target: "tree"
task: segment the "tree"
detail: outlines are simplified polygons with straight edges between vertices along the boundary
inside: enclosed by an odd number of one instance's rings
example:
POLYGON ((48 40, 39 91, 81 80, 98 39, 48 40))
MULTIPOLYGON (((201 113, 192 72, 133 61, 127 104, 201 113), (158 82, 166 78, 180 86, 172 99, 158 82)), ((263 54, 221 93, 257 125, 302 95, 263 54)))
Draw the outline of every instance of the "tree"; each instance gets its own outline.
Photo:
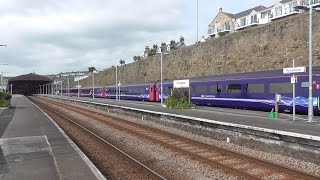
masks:
POLYGON ((148 56, 151 56, 156 55, 156 49, 150 49, 148 52, 148 56))
POLYGON ((96 68, 92 66, 93 67, 90 67, 88 68, 89 72, 93 72, 96 71, 96 68))
POLYGON ((133 59, 134 61, 138 61, 143 57, 139 56, 134 56, 133 59))
POLYGON ((125 60, 121 59, 119 61, 120 65, 124 65, 125 64, 125 60))

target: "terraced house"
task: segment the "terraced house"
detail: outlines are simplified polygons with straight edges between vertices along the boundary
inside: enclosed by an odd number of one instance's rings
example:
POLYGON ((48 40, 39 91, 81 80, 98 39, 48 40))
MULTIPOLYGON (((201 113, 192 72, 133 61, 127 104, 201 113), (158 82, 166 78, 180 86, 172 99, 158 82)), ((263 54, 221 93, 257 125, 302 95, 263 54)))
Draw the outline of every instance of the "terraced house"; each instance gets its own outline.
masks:
MULTIPOLYGON (((209 23, 208 32, 209 38, 219 37, 227 33, 231 33, 245 29, 249 27, 254 26, 265 24, 278 19, 283 18, 297 14, 303 12, 303 10, 298 10, 294 8, 297 6, 303 6, 308 5, 309 0, 280 0, 275 4, 270 7, 266 7, 261 5, 238 13, 234 14, 223 12, 222 8, 220 8, 219 12, 210 24, 209 23)), ((312 0, 312 7, 320 7, 320 0, 312 0)))

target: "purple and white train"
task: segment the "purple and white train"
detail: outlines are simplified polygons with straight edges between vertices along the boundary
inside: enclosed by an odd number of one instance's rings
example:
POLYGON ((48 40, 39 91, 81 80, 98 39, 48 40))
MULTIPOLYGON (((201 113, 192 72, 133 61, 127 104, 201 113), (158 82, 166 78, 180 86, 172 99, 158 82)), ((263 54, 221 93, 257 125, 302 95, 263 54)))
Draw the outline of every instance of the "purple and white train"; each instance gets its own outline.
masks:
MULTIPOLYGON (((279 104, 279 108, 280 112, 291 112, 293 107, 293 100, 292 93, 293 87, 290 79, 292 75, 285 75, 278 71, 269 71, 267 72, 258 72, 238 74, 228 75, 221 75, 212 77, 198 78, 190 79, 191 99, 192 103, 197 105, 247 109, 255 110, 270 111, 274 107, 275 95, 276 93, 281 95, 281 101, 279 104)), ((160 101, 160 83, 147 83, 141 84, 121 85, 120 89, 121 93, 120 98, 126 100, 158 102, 160 101)), ((308 108, 308 99, 309 95, 308 86, 308 77, 307 73, 296 73, 297 81, 295 90, 296 92, 296 113, 307 114, 308 108)), ((319 116, 320 76, 320 69, 313 71, 313 80, 312 85, 314 114, 319 116)), ((116 86, 105 86, 103 87, 94 87, 94 96, 98 98, 116 99, 116 86)), ((82 87, 81 89, 75 88, 70 88, 69 96, 92 97, 92 87, 82 87)), ((171 90, 173 87, 173 81, 165 81, 163 84, 163 98, 166 99, 170 94, 171 90)), ((67 95, 67 89, 62 90, 63 95, 67 95)))

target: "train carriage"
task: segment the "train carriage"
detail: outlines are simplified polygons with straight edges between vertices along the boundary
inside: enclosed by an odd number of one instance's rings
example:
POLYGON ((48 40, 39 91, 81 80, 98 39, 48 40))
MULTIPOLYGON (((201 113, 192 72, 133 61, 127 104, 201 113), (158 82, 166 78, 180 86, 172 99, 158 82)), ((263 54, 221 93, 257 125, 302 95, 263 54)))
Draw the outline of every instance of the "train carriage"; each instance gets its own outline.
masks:
MULTIPOLYGON (((265 72, 257 72, 237 74, 221 75, 212 77, 198 78, 190 79, 191 100, 193 104, 204 106, 212 106, 234 108, 269 111, 274 108, 275 98, 275 94, 280 94, 282 98, 279 106, 281 112, 292 112, 293 107, 292 86, 290 81, 291 75, 286 75, 279 71, 267 71, 265 72)), ((148 101, 153 102, 160 102, 161 96, 161 90, 160 82, 155 83, 135 84, 120 86, 119 98, 126 100, 148 101)), ((307 114, 308 109, 308 98, 309 94, 307 83, 308 85, 308 75, 304 73, 297 74, 296 93, 296 109, 297 113, 307 114)), ((312 84, 313 90, 313 96, 314 114, 319 115, 319 102, 318 104, 320 93, 320 70, 318 67, 313 73, 313 80, 312 84)), ((100 98, 116 99, 116 86, 106 86, 104 87, 95 87, 95 97, 100 98)), ((82 97, 92 97, 92 87, 79 88, 79 94, 78 92, 78 88, 71 88, 70 92, 70 96, 76 96, 78 95, 82 97)), ((164 101, 169 97, 173 89, 173 81, 163 81, 163 97, 164 101)), ((65 91, 62 92, 65 96, 65 91)))

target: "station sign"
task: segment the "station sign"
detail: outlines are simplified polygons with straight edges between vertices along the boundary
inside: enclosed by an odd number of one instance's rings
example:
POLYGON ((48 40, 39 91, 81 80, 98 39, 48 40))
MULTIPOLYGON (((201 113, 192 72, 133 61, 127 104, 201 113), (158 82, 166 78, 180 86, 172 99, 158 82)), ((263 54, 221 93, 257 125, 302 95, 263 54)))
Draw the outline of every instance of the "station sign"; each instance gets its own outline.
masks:
POLYGON ((77 88, 81 88, 81 85, 76 85, 77 88))
POLYGON ((302 82, 301 85, 301 87, 308 88, 309 86, 309 82, 302 82))
POLYGON ((297 73, 306 72, 306 67, 295 67, 291 68, 284 68, 283 71, 284 74, 288 74, 297 73))
POLYGON ((185 79, 187 80, 174 80, 173 83, 173 87, 176 88, 189 88, 189 79, 185 79))
POLYGON ((293 84, 297 83, 297 76, 293 75, 292 77, 291 75, 291 83, 293 84))

